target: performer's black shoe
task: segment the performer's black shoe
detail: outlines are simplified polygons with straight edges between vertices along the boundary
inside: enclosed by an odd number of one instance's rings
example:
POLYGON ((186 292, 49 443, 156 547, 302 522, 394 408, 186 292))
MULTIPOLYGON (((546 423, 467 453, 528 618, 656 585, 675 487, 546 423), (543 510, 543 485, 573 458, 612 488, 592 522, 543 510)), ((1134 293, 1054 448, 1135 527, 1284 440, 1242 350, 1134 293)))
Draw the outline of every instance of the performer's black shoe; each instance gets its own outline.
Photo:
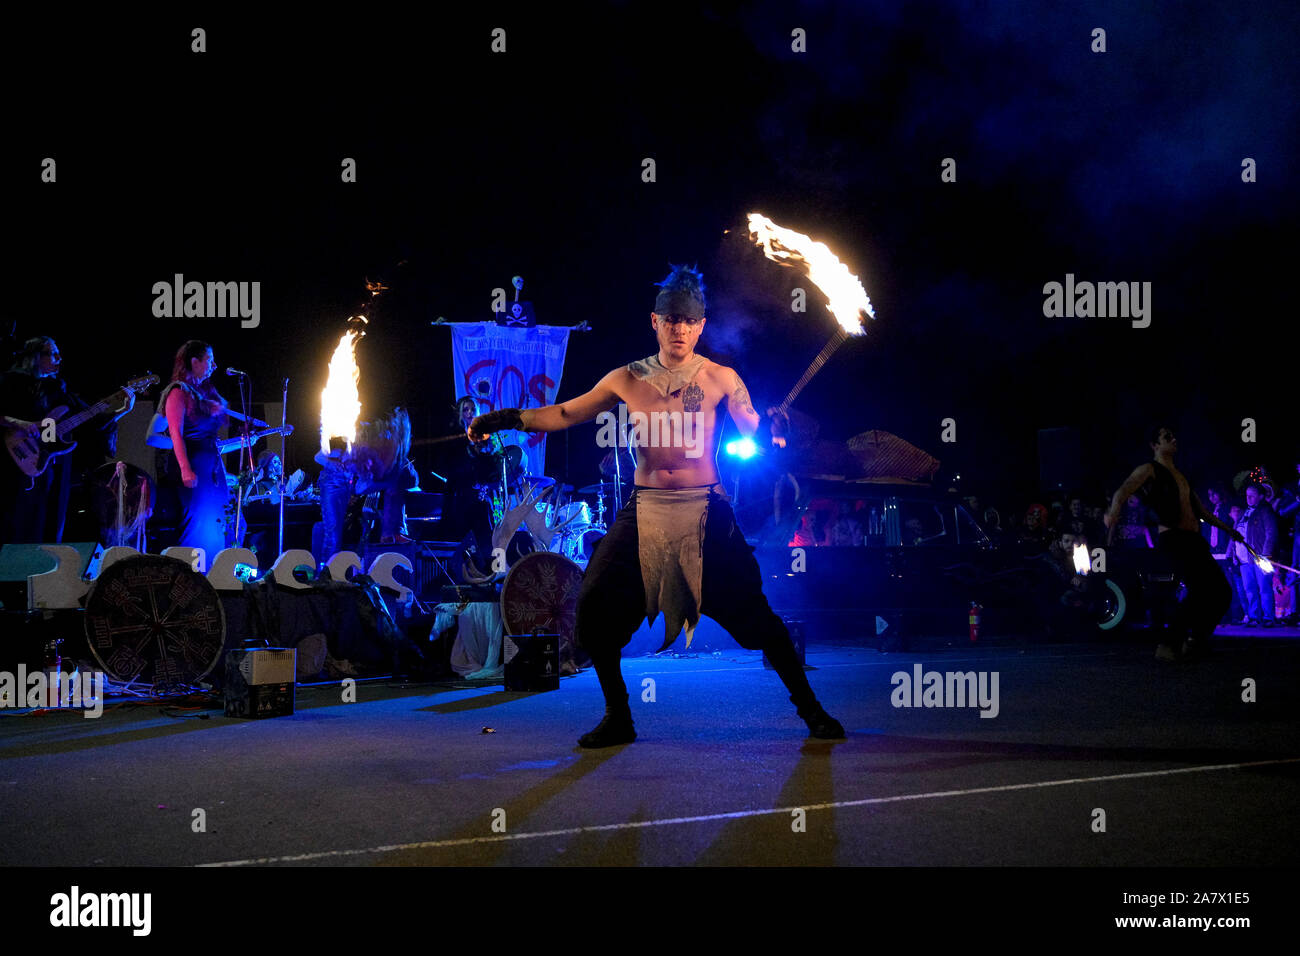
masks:
POLYGON ((842 739, 846 737, 844 729, 840 723, 828 714, 820 704, 815 701, 811 704, 803 706, 798 708, 798 713, 808 726, 810 731, 810 736, 819 739, 842 739))
POLYGON ((584 748, 593 749, 630 743, 636 740, 636 734, 630 712, 619 712, 607 710, 605 715, 596 728, 579 738, 579 745, 584 748))

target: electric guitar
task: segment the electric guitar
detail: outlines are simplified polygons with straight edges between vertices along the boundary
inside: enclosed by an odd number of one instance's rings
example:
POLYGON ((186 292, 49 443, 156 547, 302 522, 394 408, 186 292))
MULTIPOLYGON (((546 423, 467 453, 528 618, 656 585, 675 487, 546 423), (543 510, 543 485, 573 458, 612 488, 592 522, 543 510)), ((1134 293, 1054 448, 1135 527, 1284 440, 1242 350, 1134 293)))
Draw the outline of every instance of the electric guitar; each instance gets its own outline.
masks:
POLYGON ((121 389, 87 409, 67 417, 68 406, 60 406, 50 411, 42 421, 52 423, 53 433, 45 426, 37 436, 11 430, 5 436, 6 448, 13 462, 28 479, 27 490, 33 488, 37 477, 43 474, 52 460, 73 450, 78 443, 65 439, 74 429, 100 414, 113 411, 124 404, 129 393, 138 393, 158 383, 158 375, 149 374, 130 381, 121 389))
MULTIPOLYGON (((292 435, 294 428, 291 424, 280 427, 268 427, 250 432, 249 437, 249 448, 259 440, 264 437, 282 434, 286 437, 292 435)), ((243 441, 242 435, 235 435, 218 441, 218 452, 223 455, 239 450, 243 441)))

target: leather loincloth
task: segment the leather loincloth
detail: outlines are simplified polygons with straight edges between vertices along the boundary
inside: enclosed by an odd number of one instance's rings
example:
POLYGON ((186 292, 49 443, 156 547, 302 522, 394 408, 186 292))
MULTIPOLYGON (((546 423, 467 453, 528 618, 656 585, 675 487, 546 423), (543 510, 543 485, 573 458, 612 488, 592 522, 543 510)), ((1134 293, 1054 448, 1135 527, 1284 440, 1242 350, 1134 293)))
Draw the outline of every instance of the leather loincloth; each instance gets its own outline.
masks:
POLYGON ((646 601, 646 619, 652 624, 662 610, 665 618, 665 640, 661 651, 670 647, 685 626, 686 648, 690 647, 694 631, 699 621, 702 596, 703 548, 711 486, 683 489, 660 489, 638 488, 636 492, 636 512, 639 558, 646 601))

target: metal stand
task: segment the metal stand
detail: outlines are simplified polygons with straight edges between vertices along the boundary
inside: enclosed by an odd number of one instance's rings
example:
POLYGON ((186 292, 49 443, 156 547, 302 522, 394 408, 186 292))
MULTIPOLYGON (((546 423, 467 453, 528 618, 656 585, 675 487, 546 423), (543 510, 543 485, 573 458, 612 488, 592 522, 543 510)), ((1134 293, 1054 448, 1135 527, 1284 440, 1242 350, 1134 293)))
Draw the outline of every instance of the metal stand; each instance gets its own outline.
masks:
POLYGON ((281 463, 279 512, 278 543, 277 556, 284 553, 285 494, 288 473, 287 466, 286 443, 285 431, 287 430, 287 397, 289 380, 286 376, 282 383, 281 463))
POLYGON ((614 491, 615 508, 614 511, 616 517, 621 512, 622 508, 621 492, 622 482, 621 474, 620 435, 621 428, 615 427, 614 469, 615 484, 614 491))
MULTIPOLYGON (((251 383, 248 390, 249 394, 245 394, 245 385, 249 377, 243 373, 239 373, 238 382, 242 416, 241 443, 237 476, 242 479, 245 467, 252 468, 251 444, 249 434, 250 429, 249 400, 251 396, 251 383)), ((234 525, 235 547, 243 547, 243 536, 241 532, 242 518, 242 508, 244 501, 244 486, 241 479, 237 483, 237 505, 234 525)))

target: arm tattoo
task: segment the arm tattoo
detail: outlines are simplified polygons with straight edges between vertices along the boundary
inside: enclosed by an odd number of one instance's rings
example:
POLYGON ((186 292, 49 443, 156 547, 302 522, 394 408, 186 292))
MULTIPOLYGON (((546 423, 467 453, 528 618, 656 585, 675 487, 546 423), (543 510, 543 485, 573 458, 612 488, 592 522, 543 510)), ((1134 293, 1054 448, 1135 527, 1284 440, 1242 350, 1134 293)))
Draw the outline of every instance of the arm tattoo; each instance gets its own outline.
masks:
POLYGON ((751 415, 756 414, 751 402, 749 394, 743 382, 737 374, 736 379, 736 386, 729 400, 737 407, 743 409, 746 413, 751 415))

